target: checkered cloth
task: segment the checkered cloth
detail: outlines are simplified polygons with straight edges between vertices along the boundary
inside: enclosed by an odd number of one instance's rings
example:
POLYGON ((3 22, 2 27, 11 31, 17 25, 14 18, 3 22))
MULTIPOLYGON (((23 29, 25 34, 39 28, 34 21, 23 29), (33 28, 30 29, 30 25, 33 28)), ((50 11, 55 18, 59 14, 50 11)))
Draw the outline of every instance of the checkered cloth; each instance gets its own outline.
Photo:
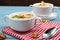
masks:
POLYGON ((44 37, 42 36, 45 31, 50 28, 54 27, 58 27, 59 28, 57 33, 50 39, 46 39, 49 40, 60 40, 60 24, 55 22, 46 22, 41 24, 39 21, 35 21, 37 22, 36 25, 38 26, 33 26, 35 27, 31 30, 23 33, 15 31, 9 27, 4 28, 2 31, 3 32, 10 35, 22 40, 47 40, 45 39, 41 39, 44 37), (37 32, 38 34, 38 38, 33 38, 32 36, 33 32, 37 32))

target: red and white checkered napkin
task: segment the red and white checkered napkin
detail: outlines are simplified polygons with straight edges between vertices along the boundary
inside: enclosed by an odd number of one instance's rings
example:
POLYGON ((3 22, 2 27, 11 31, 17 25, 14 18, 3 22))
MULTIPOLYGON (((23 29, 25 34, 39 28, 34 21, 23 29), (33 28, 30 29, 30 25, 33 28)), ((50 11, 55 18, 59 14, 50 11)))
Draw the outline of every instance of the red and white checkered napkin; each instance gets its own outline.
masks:
MULTIPOLYGON (((22 33, 20 32, 15 31, 9 27, 4 28, 2 31, 2 32, 6 32, 5 33, 15 37, 23 40, 37 40, 42 38, 43 33, 48 29, 54 27, 58 27, 59 29, 55 36, 50 39, 46 39, 48 40, 60 40, 60 24, 55 22, 46 22, 42 24, 34 27, 33 29, 27 32, 22 33), (32 35, 33 32, 37 32, 39 34, 38 37, 39 38, 33 38, 32 35)), ((43 40, 45 40, 45 39, 41 39, 43 40)))

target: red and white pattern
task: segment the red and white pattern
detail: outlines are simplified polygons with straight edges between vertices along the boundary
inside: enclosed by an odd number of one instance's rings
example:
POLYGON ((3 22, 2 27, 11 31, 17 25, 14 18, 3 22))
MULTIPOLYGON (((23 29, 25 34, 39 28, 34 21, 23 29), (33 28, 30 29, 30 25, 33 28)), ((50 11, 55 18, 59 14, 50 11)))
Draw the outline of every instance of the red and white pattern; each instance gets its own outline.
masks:
POLYGON ((47 39, 47 40, 60 40, 60 24, 55 22, 45 22, 45 23, 42 23, 42 24, 39 21, 37 21, 37 24, 38 26, 34 26, 34 28, 31 30, 27 32, 24 32, 25 33, 17 32, 17 31, 15 31, 9 27, 7 27, 3 29, 2 32, 5 32, 6 34, 8 34, 17 38, 21 39, 21 40, 46 40, 46 39, 42 39, 42 36, 43 34, 48 29, 53 27, 58 27, 59 28, 58 31, 54 37, 50 39, 47 39), (39 35, 38 35, 38 38, 36 39, 32 37, 32 34, 33 32, 37 32, 39 35), (40 25, 41 24, 41 25, 40 25))

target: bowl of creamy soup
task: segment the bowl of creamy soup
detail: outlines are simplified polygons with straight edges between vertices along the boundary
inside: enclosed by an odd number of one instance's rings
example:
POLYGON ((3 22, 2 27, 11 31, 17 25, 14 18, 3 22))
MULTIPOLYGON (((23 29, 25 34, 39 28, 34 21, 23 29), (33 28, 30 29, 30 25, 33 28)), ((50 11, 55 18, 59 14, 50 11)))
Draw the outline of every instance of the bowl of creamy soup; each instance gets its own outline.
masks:
POLYGON ((41 16, 50 15, 52 12, 53 7, 54 9, 54 5, 50 3, 47 3, 43 1, 42 2, 33 4, 34 5, 29 5, 33 8, 33 12, 38 16, 41 16))
POLYGON ((36 17, 34 13, 28 12, 15 12, 17 13, 12 13, 8 15, 5 16, 5 20, 9 25, 11 28, 17 31, 23 31, 21 32, 27 31, 33 28, 34 27, 35 19, 36 17))

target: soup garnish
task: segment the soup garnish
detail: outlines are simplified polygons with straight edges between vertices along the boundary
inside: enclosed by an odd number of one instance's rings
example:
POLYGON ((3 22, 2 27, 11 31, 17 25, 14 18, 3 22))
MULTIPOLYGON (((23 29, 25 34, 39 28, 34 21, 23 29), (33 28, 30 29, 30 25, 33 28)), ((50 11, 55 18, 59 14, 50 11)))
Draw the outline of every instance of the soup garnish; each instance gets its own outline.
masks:
POLYGON ((11 17, 13 18, 26 18, 23 16, 14 15, 14 16, 11 17))
POLYGON ((40 2, 42 3, 38 6, 49 6, 49 4, 48 4, 43 1, 40 2))
POLYGON ((20 15, 15 15, 11 17, 14 18, 19 18, 17 19, 24 18, 30 18, 34 15, 30 14, 18 14, 20 15))

